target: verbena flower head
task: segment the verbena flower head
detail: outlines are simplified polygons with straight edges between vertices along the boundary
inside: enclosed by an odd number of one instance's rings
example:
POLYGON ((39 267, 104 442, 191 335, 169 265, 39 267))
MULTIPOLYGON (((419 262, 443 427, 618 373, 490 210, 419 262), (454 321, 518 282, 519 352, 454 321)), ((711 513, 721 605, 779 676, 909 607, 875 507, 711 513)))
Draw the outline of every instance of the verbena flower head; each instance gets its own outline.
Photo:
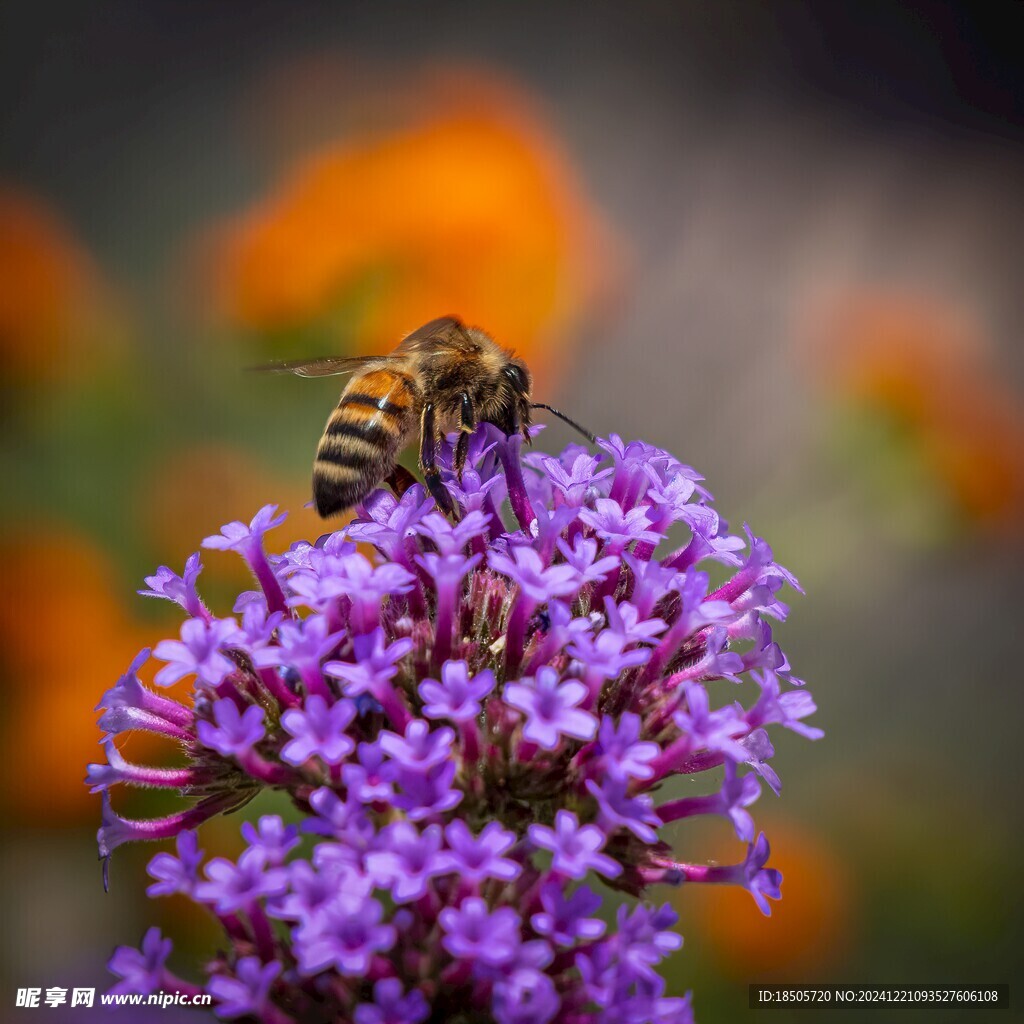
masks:
MULTIPOLYGON (((227 939, 201 982, 222 1018, 248 1016, 274 1024, 320 1019, 376 1024, 441 1020, 519 1024, 689 1021, 689 998, 668 997, 657 965, 681 945, 672 910, 633 901, 658 884, 727 883, 745 887, 766 914, 782 882, 749 812, 765 781, 778 791, 767 730, 784 726, 811 740, 822 733, 806 723, 815 705, 773 638, 771 621, 786 617, 779 589, 798 585, 760 537, 731 535, 694 471, 657 447, 610 437, 594 456, 573 445, 560 456, 521 456, 521 441, 484 426, 474 436, 461 482, 450 474, 451 445, 444 447, 445 479, 460 509, 454 523, 438 513, 418 484, 400 496, 376 490, 344 530, 268 555, 263 535, 281 520, 269 506, 204 543, 242 555, 261 587, 238 598, 232 619, 207 608, 195 588, 201 565, 194 555, 181 577, 165 567, 147 579, 147 595, 176 601, 187 615, 179 637, 142 654, 102 700, 108 764, 90 766, 88 782, 104 795, 100 856, 131 840, 177 840, 150 862, 151 896, 185 894, 221 920, 227 939), (245 803, 264 788, 290 796, 308 843, 276 815, 242 826, 247 847, 237 860, 204 856, 194 831, 204 820, 245 803), (678 861, 664 837, 665 826, 698 815, 720 815, 739 839, 735 865, 678 861), (177 789, 189 802, 164 819, 128 820, 114 813, 108 791, 119 783, 177 789), (120 734, 142 729, 179 745, 183 763, 171 769, 128 763, 116 750, 120 734), (192 699, 184 704, 142 684, 138 674, 152 656, 157 684, 191 677, 192 699), (613 927, 602 921, 600 885, 626 893, 613 927), (673 796, 672 778, 705 780, 699 795, 673 796), (683 540, 670 550, 666 534, 678 523, 683 540)), ((140 952, 121 947, 111 962, 121 990, 188 985, 165 970, 169 941, 151 930, 140 952)))

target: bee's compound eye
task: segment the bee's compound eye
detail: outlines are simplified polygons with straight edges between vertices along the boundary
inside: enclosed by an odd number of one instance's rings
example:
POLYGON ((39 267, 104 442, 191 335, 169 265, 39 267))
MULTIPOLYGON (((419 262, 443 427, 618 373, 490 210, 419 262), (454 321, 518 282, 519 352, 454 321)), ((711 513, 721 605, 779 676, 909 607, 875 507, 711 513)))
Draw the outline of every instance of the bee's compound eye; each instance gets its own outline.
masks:
POLYGON ((510 380, 513 386, 518 393, 525 394, 529 389, 529 383, 527 375, 520 365, 513 363, 509 363, 504 369, 504 373, 510 380))

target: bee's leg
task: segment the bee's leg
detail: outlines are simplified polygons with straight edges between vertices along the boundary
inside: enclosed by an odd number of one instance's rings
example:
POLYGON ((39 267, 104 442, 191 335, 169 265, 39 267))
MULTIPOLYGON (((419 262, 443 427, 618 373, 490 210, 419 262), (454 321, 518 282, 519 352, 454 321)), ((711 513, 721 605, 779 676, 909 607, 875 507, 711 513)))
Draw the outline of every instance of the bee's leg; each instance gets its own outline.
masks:
POLYGON ((513 402, 510 407, 509 414, 509 424, 510 428, 507 433, 507 437, 514 437, 520 433, 522 429, 522 422, 519 408, 517 403, 513 402))
POLYGON ((460 432, 454 456, 454 470, 457 478, 461 483, 462 475, 468 452, 469 439, 477 424, 473 404, 468 393, 463 392, 461 396, 460 425, 460 432))
POLYGON ((529 431, 531 423, 530 409, 529 405, 523 405, 518 402, 512 402, 510 412, 510 429, 507 436, 512 437, 522 434, 527 445, 532 445, 532 438, 529 431))
POLYGON ((396 464, 385 479, 385 481, 391 488, 399 500, 409 488, 411 486, 416 483, 415 477, 403 466, 396 464))
POLYGON ((454 512, 454 506, 450 495, 442 483, 436 461, 436 427, 435 408, 432 402, 424 405, 421 421, 420 463, 428 489, 442 511, 449 515, 454 512))

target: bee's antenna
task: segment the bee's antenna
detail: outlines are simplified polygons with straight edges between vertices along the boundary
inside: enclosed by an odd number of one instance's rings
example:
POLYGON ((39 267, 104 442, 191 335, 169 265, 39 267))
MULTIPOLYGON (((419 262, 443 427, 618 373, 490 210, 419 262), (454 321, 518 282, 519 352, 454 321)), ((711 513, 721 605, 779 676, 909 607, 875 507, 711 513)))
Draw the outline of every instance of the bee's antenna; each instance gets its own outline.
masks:
POLYGON ((531 408, 539 408, 547 410, 573 428, 591 443, 595 443, 596 439, 595 435, 586 429, 569 417, 551 406, 543 403, 531 403, 531 408))

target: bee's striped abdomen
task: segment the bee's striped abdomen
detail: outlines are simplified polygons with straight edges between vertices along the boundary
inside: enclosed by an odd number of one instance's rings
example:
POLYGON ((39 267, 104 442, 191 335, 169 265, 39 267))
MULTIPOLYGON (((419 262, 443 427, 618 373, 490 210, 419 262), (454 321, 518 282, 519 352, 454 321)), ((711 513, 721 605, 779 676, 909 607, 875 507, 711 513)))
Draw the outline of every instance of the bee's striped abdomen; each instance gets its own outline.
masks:
POLYGON ((418 394, 414 378, 409 374, 396 368, 380 368, 365 372, 352 379, 328 421, 319 443, 313 474, 314 501, 319 514, 324 517, 343 511, 361 501, 390 471, 416 419, 418 394))

